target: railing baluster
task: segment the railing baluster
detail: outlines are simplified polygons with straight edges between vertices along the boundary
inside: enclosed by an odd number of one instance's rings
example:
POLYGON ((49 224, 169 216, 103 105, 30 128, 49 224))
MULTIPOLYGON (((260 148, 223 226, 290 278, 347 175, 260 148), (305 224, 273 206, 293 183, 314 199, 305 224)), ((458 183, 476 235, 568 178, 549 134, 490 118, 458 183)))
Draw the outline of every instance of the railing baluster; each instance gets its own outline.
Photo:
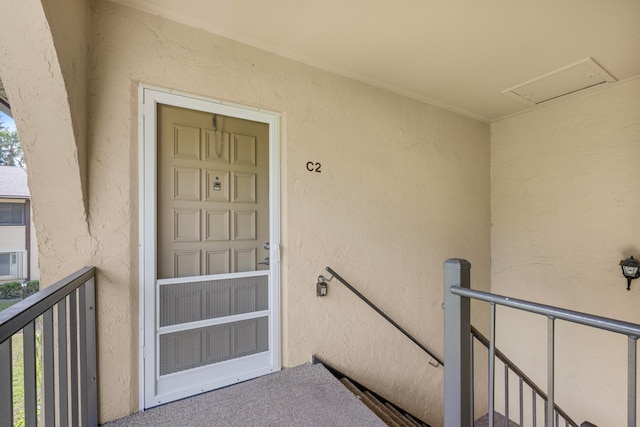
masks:
POLYGON ((67 321, 66 298, 60 301, 57 305, 57 315, 58 323, 57 327, 58 345, 58 379, 59 420, 61 426, 69 425, 68 378, 68 362, 67 321))
POLYGON ((505 388, 505 427, 509 427, 509 385, 508 381, 509 371, 508 365, 505 364, 504 374, 505 388))
POLYGON ((637 337, 629 336, 628 339, 628 427, 636 427, 636 388, 637 368, 636 364, 637 356, 637 337))
POLYGON ((25 427, 35 427, 37 424, 37 398, 36 375, 36 347, 35 324, 35 320, 27 324, 23 329, 24 385, 24 395, 25 427))
POLYGON ((524 409, 524 405, 523 400, 524 402, 523 387, 523 381, 522 377, 519 377, 519 425, 523 427, 524 420, 523 415, 524 409))
POLYGON ((473 333, 469 333, 470 341, 470 362, 471 360, 470 367, 470 392, 469 390, 470 396, 470 426, 474 425, 475 415, 475 403, 474 405, 475 400, 474 383, 475 383, 474 376, 474 362, 475 358, 474 351, 474 337, 473 333))
POLYGON ((55 389, 54 346, 53 307, 44 313, 42 317, 41 335, 42 351, 43 379, 43 385, 44 417, 42 418, 45 426, 51 426, 55 425, 55 389))
POLYGON ((537 423, 537 409, 536 405, 537 401, 536 391, 532 388, 532 415, 533 413, 532 419, 532 423, 533 427, 536 427, 537 423))
POLYGON ((491 303, 490 306, 490 332, 489 355, 489 392, 488 396, 489 402, 489 426, 494 426, 495 394, 495 319, 496 309, 495 304, 491 303))
POLYGON ((69 378, 71 394, 70 406, 71 408, 71 424, 75 426, 79 425, 79 412, 78 391, 79 387, 78 370, 78 360, 79 356, 78 351, 78 344, 77 340, 78 336, 77 313, 77 303, 76 290, 69 295, 69 345, 70 367, 69 378))
POLYGON ((11 338, 10 338, 0 344, 0 396, 4 396, 0 400, 0 419, 6 420, 8 425, 13 425, 13 400, 12 367, 12 351, 11 338))
POLYGON ((82 353, 84 363, 82 388, 83 392, 83 414, 85 425, 90 426, 98 426, 97 379, 97 368, 96 364, 97 360, 96 350, 95 299, 95 278, 90 278, 80 290, 83 306, 81 324, 84 325, 84 332, 81 336, 84 342, 84 349, 82 353))
POLYGON ((78 323, 79 329, 79 353, 81 356, 79 359, 79 384, 78 391, 80 395, 80 412, 83 427, 87 425, 87 417, 88 395, 86 391, 87 377, 87 369, 85 357, 86 353, 86 327, 85 318, 86 306, 85 285, 81 285, 77 291, 78 295, 79 315, 78 323))
POLYGON ((97 354, 96 317, 96 288, 95 276, 93 276, 86 282, 86 293, 88 310, 86 314, 87 330, 87 352, 86 356, 88 361, 88 379, 87 392, 89 396, 88 405, 88 422, 91 427, 98 425, 98 416, 99 412, 98 407, 98 377, 97 354))
POLYGON ((548 344, 547 377, 547 389, 546 422, 546 427, 553 427, 554 396, 554 323, 555 319, 552 317, 548 317, 548 344))

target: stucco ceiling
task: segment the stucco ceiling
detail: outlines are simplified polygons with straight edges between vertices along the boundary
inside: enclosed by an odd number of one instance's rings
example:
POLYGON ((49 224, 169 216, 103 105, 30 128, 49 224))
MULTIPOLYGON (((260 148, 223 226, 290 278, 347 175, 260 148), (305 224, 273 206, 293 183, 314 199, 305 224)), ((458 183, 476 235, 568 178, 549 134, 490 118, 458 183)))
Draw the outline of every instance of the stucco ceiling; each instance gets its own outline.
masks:
POLYGON ((118 2, 328 70, 484 120, 490 121, 532 107, 503 95, 501 91, 589 57, 596 61, 619 81, 640 75, 640 0, 549 0, 527 1, 501 0, 396 0, 260 0, 118 0, 118 2))

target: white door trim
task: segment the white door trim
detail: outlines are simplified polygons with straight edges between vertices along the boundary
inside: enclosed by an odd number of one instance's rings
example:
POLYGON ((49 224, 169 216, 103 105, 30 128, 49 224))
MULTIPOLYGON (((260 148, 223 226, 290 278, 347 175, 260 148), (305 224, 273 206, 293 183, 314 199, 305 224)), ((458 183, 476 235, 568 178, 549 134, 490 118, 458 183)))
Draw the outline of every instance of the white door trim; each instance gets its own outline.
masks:
POLYGON ((138 149, 139 187, 139 359, 139 409, 144 411, 149 378, 154 378, 154 363, 144 363, 155 358, 153 346, 148 344, 153 341, 154 331, 144 326, 154 324, 154 300, 153 293, 149 291, 149 283, 156 283, 156 229, 157 225, 156 208, 156 199, 157 155, 156 151, 157 125, 157 103, 241 118, 268 124, 269 128, 269 173, 270 257, 271 263, 270 272, 273 283, 269 304, 273 311, 273 324, 270 334, 275 369, 280 369, 280 299, 281 267, 280 246, 281 240, 280 217, 280 114, 270 111, 238 105, 146 85, 139 85, 138 131, 139 137, 138 149))

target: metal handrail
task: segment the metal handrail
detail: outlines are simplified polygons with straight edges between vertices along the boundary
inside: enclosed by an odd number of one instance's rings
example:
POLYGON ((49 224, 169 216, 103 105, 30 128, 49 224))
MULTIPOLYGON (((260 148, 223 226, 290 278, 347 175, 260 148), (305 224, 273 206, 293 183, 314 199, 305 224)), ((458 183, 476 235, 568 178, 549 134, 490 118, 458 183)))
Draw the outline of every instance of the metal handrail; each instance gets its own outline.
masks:
POLYGON ((449 289, 454 294, 487 302, 518 309, 546 316, 554 319, 558 319, 580 324, 618 333, 636 338, 640 338, 640 324, 636 324, 603 317, 590 314, 532 302, 470 289, 463 288, 458 286, 453 286, 449 289))
POLYGON ((16 304, 0 312, 0 412, 0 420, 9 425, 13 425, 14 405, 22 405, 25 426, 46 425, 98 426, 97 374, 95 308, 95 267, 85 267, 16 304), (22 379, 24 386, 23 400, 14 401, 13 382, 16 378, 12 336, 22 334, 23 349, 17 363, 22 363, 22 379), (41 402, 37 391, 41 388, 41 402), (37 359, 42 360, 38 368, 37 359))
MULTIPOLYGON (((640 337, 640 324, 636 324, 577 311, 561 308, 479 291, 460 286, 449 286, 450 293, 458 296, 487 302, 491 304, 491 321, 493 330, 495 319, 495 306, 500 305, 548 317, 548 366, 547 370, 549 389, 547 401, 552 403, 553 407, 547 407, 547 420, 551 420, 554 402, 554 321, 558 319, 615 333, 626 335, 628 339, 628 381, 627 418, 629 427, 635 427, 637 406, 636 398, 637 392, 636 378, 637 374, 637 341, 640 337)), ((495 350, 495 346, 491 346, 490 351, 495 350)))
POLYGON ((10 307, 0 312, 0 345, 2 343, 59 302, 72 292, 85 283, 87 280, 95 275, 95 267, 84 267, 76 272, 17 303, 10 307))
MULTIPOLYGON (((437 365, 431 365, 436 367, 440 365, 444 366, 444 361, 442 360, 410 334, 373 303, 362 294, 338 274, 334 270, 329 267, 326 267, 326 271, 330 273, 334 277, 370 307, 380 315, 421 349, 428 354, 431 358, 437 362, 437 365)), ((324 279, 329 282, 331 278, 327 279, 324 279)))
MULTIPOLYGON (((470 319, 470 303, 472 299, 490 303, 489 376, 488 392, 489 400, 489 425, 493 424, 493 415, 495 376, 495 359, 499 357, 495 346, 496 306, 500 305, 540 315, 547 317, 547 396, 545 400, 545 425, 553 427, 555 414, 556 424, 560 413, 555 410, 555 320, 562 320, 615 333, 626 335, 628 340, 627 426, 636 427, 637 363, 637 342, 640 336, 640 325, 590 314, 470 289, 470 263, 462 259, 450 259, 444 262, 445 330, 445 355, 449 363, 445 369, 445 425, 451 425, 472 422, 473 388, 469 371, 472 367, 473 361, 470 319)), ((506 379, 509 368, 505 366, 505 394, 509 388, 506 379)), ((505 401, 505 411, 508 411, 508 405, 505 401)), ((532 418, 535 424, 535 410, 532 418)), ((533 405, 535 409, 535 394, 533 405)), ((568 424, 568 417, 564 417, 568 424)))

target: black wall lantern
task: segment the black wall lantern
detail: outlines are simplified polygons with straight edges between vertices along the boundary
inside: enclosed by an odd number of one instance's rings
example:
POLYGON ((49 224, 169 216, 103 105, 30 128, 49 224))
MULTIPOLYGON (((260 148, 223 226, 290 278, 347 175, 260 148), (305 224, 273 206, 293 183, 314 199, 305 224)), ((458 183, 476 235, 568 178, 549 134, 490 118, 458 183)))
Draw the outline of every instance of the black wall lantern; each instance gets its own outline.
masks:
POLYGON ((640 260, 635 259, 631 256, 628 258, 620 261, 620 265, 622 270, 622 274, 627 278, 627 284, 628 282, 627 290, 630 290, 630 285, 632 280, 640 277, 640 260))

